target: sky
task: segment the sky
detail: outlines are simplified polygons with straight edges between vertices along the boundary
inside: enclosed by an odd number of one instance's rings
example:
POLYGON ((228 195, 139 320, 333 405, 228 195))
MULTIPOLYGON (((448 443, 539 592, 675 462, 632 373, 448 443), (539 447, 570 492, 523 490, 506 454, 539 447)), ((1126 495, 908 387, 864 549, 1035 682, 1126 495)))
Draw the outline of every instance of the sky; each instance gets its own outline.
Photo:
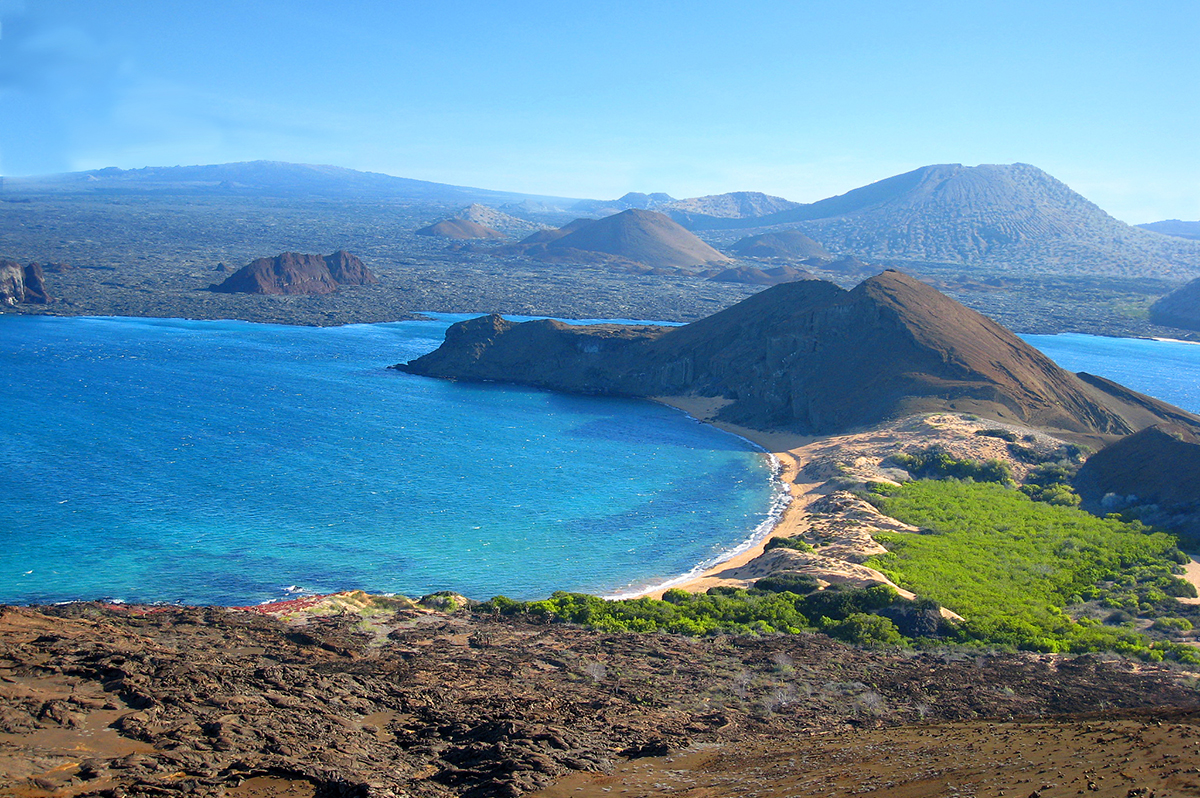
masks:
POLYGON ((629 191, 665 192, 679 198, 751 189, 803 202, 813 201, 928 164, 1031 162, 1128 223, 1200 218, 1200 3, 1195 0, 1039 0, 708 2, 502 2, 399 0, 205 0, 0 0, 0 175, 268 160, 329 164, 457 185, 569 197, 615 198, 629 191))

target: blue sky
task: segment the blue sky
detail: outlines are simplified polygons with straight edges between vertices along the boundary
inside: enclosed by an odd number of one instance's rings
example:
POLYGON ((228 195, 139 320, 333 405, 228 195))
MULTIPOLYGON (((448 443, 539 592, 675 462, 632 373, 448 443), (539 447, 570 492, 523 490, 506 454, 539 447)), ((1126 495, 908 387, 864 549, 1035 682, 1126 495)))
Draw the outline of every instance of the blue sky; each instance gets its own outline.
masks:
POLYGON ((263 159, 331 164, 447 183, 562 196, 610 198, 632 190, 690 196, 751 189, 809 202, 930 163, 1033 163, 1127 222, 1200 216, 1200 1, 904 2, 613 2, 597 3, 254 0, 0 0, 0 173, 11 175, 263 159))

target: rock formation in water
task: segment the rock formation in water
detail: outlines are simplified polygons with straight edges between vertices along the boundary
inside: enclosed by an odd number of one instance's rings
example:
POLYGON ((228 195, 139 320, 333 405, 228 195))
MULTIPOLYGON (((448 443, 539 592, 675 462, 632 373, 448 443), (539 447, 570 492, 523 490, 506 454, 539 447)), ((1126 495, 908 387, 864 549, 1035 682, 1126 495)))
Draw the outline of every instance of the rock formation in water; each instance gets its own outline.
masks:
POLYGON ((1156 424, 1115 442, 1089 457, 1073 481, 1088 508, 1103 512, 1134 510, 1144 521, 1200 538, 1200 435, 1195 428, 1174 424, 1156 424))
POLYGON ((359 258, 343 249, 327 256, 295 253, 283 253, 272 258, 260 258, 237 271, 220 284, 210 286, 210 290, 225 293, 281 294, 329 294, 344 285, 375 285, 378 281, 359 258))
POLYGON ((712 316, 679 328, 616 325, 574 326, 548 320, 515 324, 495 315, 454 324, 439 350, 397 367, 409 373, 447 378, 515 382, 564 391, 637 396, 687 396, 715 398, 724 402, 716 418, 757 429, 829 434, 921 412, 952 410, 1085 435, 1123 435, 1168 419, 1191 426, 1200 422, 1188 413, 1099 378, 1068 373, 1001 326, 901 272, 887 271, 848 291, 823 281, 790 282, 768 289, 712 316))
POLYGON ((42 267, 37 262, 22 266, 13 260, 0 260, 0 305, 13 306, 20 304, 48 304, 54 301, 46 289, 42 267))
POLYGON ((504 239, 505 234, 468 219, 454 218, 456 219, 445 219, 415 231, 417 235, 446 238, 460 240, 482 239, 489 240, 504 239))
POLYGON ((1154 302, 1149 309, 1150 322, 1160 325, 1190 330, 1200 330, 1200 278, 1191 281, 1154 302))

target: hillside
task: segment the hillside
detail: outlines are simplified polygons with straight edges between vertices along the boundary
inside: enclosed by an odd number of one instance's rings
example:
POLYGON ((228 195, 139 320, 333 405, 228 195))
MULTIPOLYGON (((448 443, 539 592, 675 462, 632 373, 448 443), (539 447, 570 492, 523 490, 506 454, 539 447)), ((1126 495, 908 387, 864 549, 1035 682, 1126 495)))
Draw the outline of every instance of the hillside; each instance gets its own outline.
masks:
POLYGON ((459 218, 442 220, 414 231, 416 235, 462 240, 477 239, 501 239, 505 237, 503 233, 467 219, 459 218))
POLYGON ((1170 417, 1186 424, 1200 423, 1188 414, 1104 381, 1069 374, 999 325, 907 275, 889 270, 848 291, 822 281, 791 282, 770 288, 712 316, 679 328, 604 325, 580 328, 549 320, 516 324, 493 315, 453 325, 440 349, 399 368, 410 373, 448 378, 517 382, 557 390, 642 396, 697 396, 724 400, 717 418, 756 429, 820 433, 838 432, 922 412, 953 410, 1085 435, 1123 435, 1170 417))
POLYGON ((1045 272, 1137 276, 1194 276, 1200 273, 1200 243, 1162 235, 1121 223, 1059 181, 1034 166, 1020 164, 967 167, 957 164, 927 166, 833 197, 759 218, 735 220, 707 218, 689 220, 690 229, 767 228, 782 224, 797 228, 835 253, 851 252, 866 259, 890 259, 966 265, 1023 273, 1045 272))
POLYGON ((728 258, 661 213, 637 209, 631 209, 597 220, 578 219, 558 230, 539 231, 516 245, 513 251, 543 259, 582 262, 604 262, 613 259, 654 269, 690 269, 710 264, 723 264, 729 262, 728 258))
POLYGON ((1200 241, 1200 221, 1166 220, 1138 225, 1139 228, 1166 235, 1200 241))
POLYGON ((1149 319, 1155 324, 1189 330, 1200 330, 1200 277, 1167 294, 1156 301, 1149 307, 1149 319))
POLYGON ((795 260, 806 260, 812 258, 832 260, 832 255, 820 244, 797 230, 781 230, 742 238, 734 243, 731 248, 734 253, 742 257, 757 258, 775 258, 795 260))
POLYGON ((506 235, 515 237, 526 236, 538 230, 543 229, 544 225, 517 217, 483 204, 473 203, 457 213, 454 218, 469 221, 506 235))
POLYGON ((799 207, 802 204, 759 192, 749 191, 740 191, 687 199, 676 200, 665 203, 658 208, 686 226, 686 220, 693 216, 740 219, 761 217, 799 207))

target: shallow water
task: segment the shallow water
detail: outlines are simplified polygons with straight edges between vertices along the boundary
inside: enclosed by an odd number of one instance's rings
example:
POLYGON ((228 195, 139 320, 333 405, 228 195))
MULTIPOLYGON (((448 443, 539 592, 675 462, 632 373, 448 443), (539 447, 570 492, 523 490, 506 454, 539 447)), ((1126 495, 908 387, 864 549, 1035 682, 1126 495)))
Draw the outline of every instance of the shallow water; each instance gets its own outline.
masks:
POLYGON ((567 396, 513 387, 461 384, 405 375, 384 367, 436 348, 450 320, 311 329, 224 321, 0 316, 1 415, 0 420, 0 509, 0 602, 38 602, 105 597, 129 601, 238 604, 353 588, 416 595, 447 588, 475 597, 539 598, 554 588, 606 593, 667 580, 717 558, 765 524, 773 493, 769 464, 748 443, 650 402, 567 396))

